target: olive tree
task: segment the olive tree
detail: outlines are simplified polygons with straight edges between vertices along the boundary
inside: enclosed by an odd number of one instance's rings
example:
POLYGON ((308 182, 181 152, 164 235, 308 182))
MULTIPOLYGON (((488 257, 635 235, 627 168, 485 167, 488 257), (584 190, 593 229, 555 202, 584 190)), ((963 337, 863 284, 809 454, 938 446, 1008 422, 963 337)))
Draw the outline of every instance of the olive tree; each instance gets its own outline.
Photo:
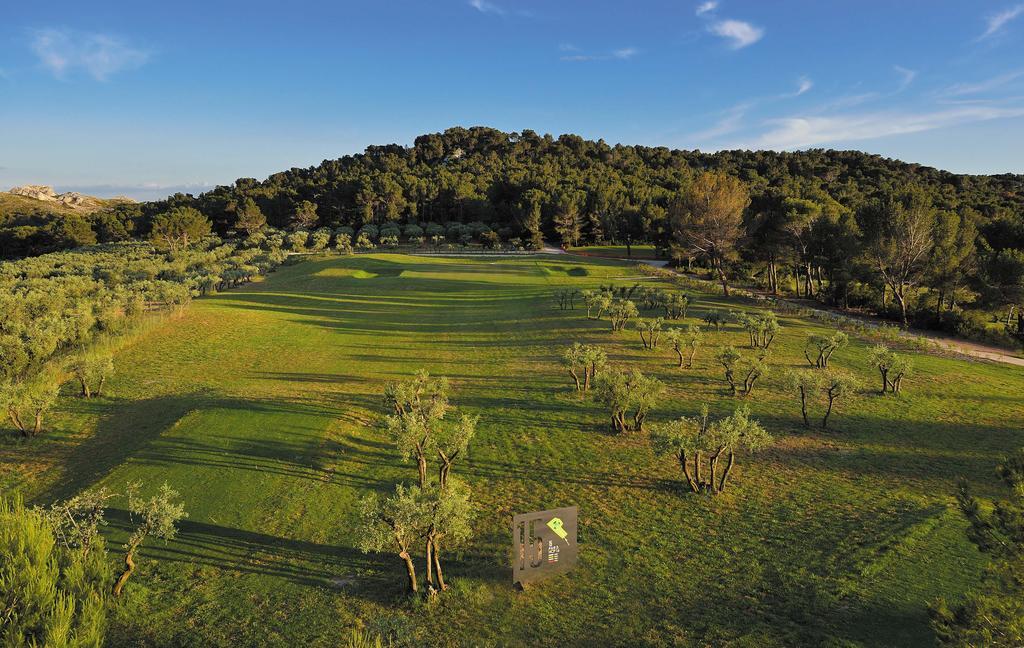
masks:
POLYGON ((747 358, 732 346, 725 346, 718 352, 717 359, 724 369, 724 379, 729 386, 731 396, 741 392, 744 396, 749 396, 752 392, 755 384, 769 373, 768 354, 763 351, 753 358, 747 358))
POLYGON ((622 331, 632 319, 638 316, 639 312, 634 302, 627 298, 621 298, 613 301, 607 312, 612 326, 612 331, 622 331))
POLYGON ((716 357, 717 361, 721 364, 724 370, 724 376, 725 380, 729 386, 732 395, 737 395, 737 383, 735 374, 739 363, 742 358, 742 354, 732 346, 725 346, 719 352, 716 357))
POLYGON ((877 345, 869 352, 869 363, 879 371, 882 383, 879 393, 884 394, 888 391, 895 394, 900 393, 903 379, 910 372, 912 365, 911 360, 894 352, 884 345, 877 345))
POLYGON ((822 400, 824 410, 820 425, 822 429, 827 429, 828 423, 836 405, 839 401, 848 399, 854 395, 859 387, 859 383, 854 377, 842 372, 828 370, 823 371, 811 370, 795 370, 788 373, 785 378, 786 389, 799 395, 804 427, 810 427, 809 413, 811 404, 822 400))
POLYGON ((139 496, 140 483, 129 484, 126 492, 129 512, 133 519, 139 518, 139 524, 125 545, 124 569, 115 582, 112 592, 115 597, 120 596, 127 581, 136 568, 134 560, 135 553, 148 537, 160 538, 166 541, 172 539, 177 533, 176 524, 187 515, 183 504, 177 501, 179 495, 166 482, 162 485, 157 494, 148 499, 139 496))
POLYGON ((749 315, 741 312, 738 316, 739 322, 748 334, 750 348, 768 349, 781 328, 774 311, 766 311, 756 315, 749 315))
POLYGON ((449 384, 446 378, 432 379, 427 371, 420 370, 408 381, 388 384, 385 388, 385 404, 393 413, 385 418, 385 425, 400 454, 405 458, 414 458, 417 463, 420 487, 424 487, 427 482, 427 458, 434 452, 435 446, 434 434, 449 410, 449 384))
POLYGON ((101 396, 106 381, 113 372, 114 366, 112 354, 101 350, 90 350, 82 353, 75 357, 69 365, 68 369, 79 383, 81 397, 90 398, 94 396, 101 396))
POLYGON ((835 403, 840 400, 844 400, 854 395, 859 386, 858 381, 853 377, 847 374, 829 370, 825 373, 823 381, 822 387, 827 403, 825 412, 821 422, 822 430, 827 429, 829 418, 833 411, 835 403))
POLYGON ((669 293, 662 299, 662 305, 664 308, 666 318, 672 320, 684 319, 686 317, 688 308, 692 303, 692 298, 682 293, 669 293))
POLYGON ((95 489, 87 490, 67 500, 55 502, 45 509, 40 509, 53 530, 55 539, 63 548, 80 550, 87 554, 95 547, 104 552, 100 527, 105 525, 105 514, 108 501, 117 495, 104 487, 95 489))
POLYGON ((401 560, 406 570, 408 581, 408 591, 416 594, 419 590, 415 565, 411 551, 412 546, 424 535, 425 508, 420 486, 407 487, 402 484, 397 484, 394 495, 383 499, 376 493, 369 493, 360 500, 359 548, 366 553, 383 551, 387 548, 392 548, 401 560))
POLYGON ((848 335, 841 331, 836 331, 831 334, 813 334, 809 336, 804 348, 804 355, 810 365, 817 368, 827 368, 830 360, 834 353, 848 344, 848 335))
POLYGON ((639 320, 636 325, 638 331, 644 348, 650 350, 656 349, 662 330, 665 318, 659 317, 658 318, 639 320))
POLYGON ((740 364, 742 375, 742 392, 744 396, 750 396, 757 381, 768 375, 770 368, 767 361, 768 357, 767 353, 763 352, 752 358, 744 358, 740 364))
POLYGON ((704 334, 700 327, 695 325, 685 325, 681 328, 670 328, 665 331, 666 339, 678 357, 678 367, 684 367, 684 353, 685 355, 685 368, 692 368, 693 361, 698 350, 704 341, 704 334))
POLYGON ((597 320, 601 319, 603 315, 611 306, 613 301, 613 296, 602 290, 584 290, 581 294, 587 309, 587 318, 597 320))
POLYGON ((646 376, 637 369, 627 372, 615 370, 603 374, 598 381, 596 389, 596 399, 610 409, 612 428, 615 432, 643 431, 643 425, 649 413, 664 393, 665 387, 661 381, 655 378, 646 376), (632 421, 626 420, 631 413, 632 421))
POLYGON ((714 327, 716 332, 721 330, 722 326, 728 322, 728 316, 720 311, 718 310, 709 310, 705 315, 703 320, 707 326, 714 327))
POLYGON ((470 500, 471 491, 466 483, 454 478, 441 485, 422 492, 423 498, 424 530, 422 535, 425 541, 426 561, 426 581, 428 590, 433 591, 436 576, 437 589, 445 591, 448 587, 444 579, 440 556, 440 547, 443 540, 452 544, 459 544, 471 535, 472 506, 470 500))
POLYGON ((439 427, 435 432, 434 445, 439 459, 438 482, 442 489, 447 485, 453 462, 468 449, 469 444, 475 435, 479 417, 464 414, 453 424, 439 427))
POLYGON ((607 356, 603 349, 594 345, 586 345, 575 343, 563 353, 563 362, 568 369, 575 382, 576 390, 582 394, 590 389, 593 380, 599 371, 603 369, 607 362, 607 356))
POLYGON ((39 374, 23 381, 3 383, 0 387, 0 404, 6 411, 8 417, 22 436, 27 438, 36 436, 43 431, 43 418, 56 401, 60 383, 50 371, 44 371, 39 374))
POLYGON ((59 540, 44 511, 25 508, 20 499, 8 500, 0 497, 0 646, 56 646, 99 648, 103 645, 106 625, 105 615, 110 569, 100 538, 96 538, 91 552, 69 546, 59 540))
POLYGON ((822 375, 818 372, 806 370, 789 371, 785 377, 785 381, 787 390, 797 393, 800 399, 801 410, 804 427, 810 427, 808 407, 819 395, 823 382, 822 375))
POLYGON ((570 288, 555 289, 554 296, 560 310, 575 310, 575 303, 576 297, 580 294, 578 290, 570 288))
POLYGON ((672 455, 678 463, 692 492, 715 494, 724 491, 736 461, 736 453, 742 450, 753 452, 771 444, 772 438, 757 421, 751 420, 747 407, 738 407, 732 415, 711 422, 706 405, 700 417, 684 418, 657 426, 651 431, 650 440, 655 453, 659 455, 672 455), (719 476, 718 470, 719 462, 725 456, 726 464, 719 476), (707 478, 704 477, 704 459, 707 455, 707 478), (692 460, 692 473, 689 467, 692 460))

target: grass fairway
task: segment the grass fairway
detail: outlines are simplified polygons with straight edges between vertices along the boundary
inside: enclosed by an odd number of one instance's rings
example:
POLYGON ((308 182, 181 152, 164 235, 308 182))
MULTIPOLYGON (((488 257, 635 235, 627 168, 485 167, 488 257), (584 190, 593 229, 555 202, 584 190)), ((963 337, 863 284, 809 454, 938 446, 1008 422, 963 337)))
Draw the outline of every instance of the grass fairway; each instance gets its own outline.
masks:
MULTIPOLYGON (((968 475, 982 494, 994 493, 993 466, 1003 454, 1020 445, 1024 378, 1017 368, 921 356, 899 399, 866 393, 878 376, 865 366, 866 346, 858 341, 837 354, 833 364, 855 371, 869 386, 858 400, 841 404, 828 434, 799 428, 799 404, 776 385, 783 368, 805 363, 799 350, 814 324, 786 318, 772 358, 776 373, 747 402, 777 442, 756 457, 741 456, 729 490, 715 499, 684 494, 678 469, 669 458, 655 459, 643 435, 612 436, 603 408, 577 398, 558 360, 563 347, 575 340, 603 344, 613 364, 654 373, 669 385, 669 397, 650 417, 653 423, 695 413, 705 401, 717 415, 728 412, 742 399, 727 397, 708 347, 691 370, 676 370, 671 349, 645 352, 635 331, 612 335, 607 324, 552 307, 552 288, 631 282, 635 271, 615 261, 564 258, 460 259, 377 255, 314 259, 282 269, 262 283, 203 299, 148 330, 118 355, 109 397, 88 402, 64 396, 53 432, 31 444, 0 444, 0 466, 12 469, 5 478, 37 502, 70 495, 87 486, 144 480, 150 492, 165 480, 182 493, 189 514, 176 541, 147 545, 117 613, 114 641, 134 645, 339 645, 353 626, 399 633, 420 643, 464 645, 865 645, 933 645, 925 605, 939 595, 955 598, 977 578, 982 562, 965 539, 951 496, 957 475, 968 475), (356 500, 369 490, 391 491, 393 482, 415 480, 415 465, 398 461, 379 425, 383 384, 423 368, 453 380, 453 403, 482 420, 468 458, 453 469, 473 484, 479 512, 476 537, 460 554, 449 553, 446 574, 455 588, 434 604, 411 603, 403 597, 404 571, 394 555, 364 555, 355 549, 356 500), (573 504, 581 507, 580 564, 573 574, 517 593, 510 588, 509 526, 513 513, 573 504)), ((115 509, 108 531, 114 549, 125 540, 125 514, 115 509)), ((708 343, 745 345, 746 333, 729 326, 708 343)), ((739 306, 704 296, 690 321, 709 306, 739 306)))

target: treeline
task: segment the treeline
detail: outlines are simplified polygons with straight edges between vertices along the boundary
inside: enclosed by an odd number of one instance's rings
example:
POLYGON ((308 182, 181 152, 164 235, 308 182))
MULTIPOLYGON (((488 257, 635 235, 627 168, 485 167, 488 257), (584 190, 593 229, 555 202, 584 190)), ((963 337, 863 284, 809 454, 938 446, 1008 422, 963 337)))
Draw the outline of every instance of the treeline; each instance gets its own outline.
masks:
POLYGON ((99 393, 112 367, 108 353, 102 350, 127 331, 148 312, 177 307, 194 297, 246 282, 277 267, 287 254, 267 240, 262 245, 226 243, 210 236, 192 247, 165 254, 147 243, 120 243, 0 263, 0 413, 22 436, 31 437, 43 431, 45 414, 54 402, 61 384, 74 378, 79 384, 83 398, 99 393))
POLYGON ((507 133, 488 128, 455 128, 415 138, 413 146, 370 146, 364 153, 277 173, 262 181, 246 177, 196 197, 178 194, 152 204, 119 206, 90 216, 85 227, 53 224, 52 246, 96 239, 100 241, 149 236, 156 216, 177 208, 195 208, 208 218, 220 236, 255 232, 265 225, 305 233, 347 233, 356 248, 410 242, 534 248, 546 240, 568 245, 651 242, 681 262, 756 283, 774 292, 789 292, 843 306, 860 307, 959 333, 979 335, 993 330, 999 313, 1006 328, 1024 335, 1024 316, 1016 318, 1024 296, 1024 175, 960 175, 853 151, 813 150, 793 153, 725 151, 712 154, 655 147, 612 145, 571 135, 542 136, 530 131, 507 133), (741 218, 731 226, 729 248, 711 253, 687 244, 680 235, 680 222, 692 209, 705 172, 736 180, 733 202, 741 218))
POLYGON ((537 248, 545 239, 569 245, 648 242, 675 253, 679 261, 723 270, 733 277, 754 281, 775 292, 790 292, 847 307, 862 307, 925 325, 976 336, 993 330, 997 312, 1011 332, 1024 333, 1024 317, 1016 318, 1024 295, 1024 175, 981 176, 959 175, 857 152, 814 150, 790 153, 729 151, 712 154, 655 147, 612 145, 571 135, 541 136, 531 131, 507 133, 487 128, 456 128, 418 137, 410 148, 396 145, 368 147, 364 153, 272 175, 265 180, 243 179, 195 198, 180 195, 145 206, 137 229, 146 231, 148 217, 176 206, 193 206, 211 219, 215 231, 225 234, 251 227, 251 217, 284 229, 348 228, 355 242, 364 231, 369 242, 382 229, 411 241, 478 242, 491 248, 506 242, 537 248), (687 215, 704 172, 727 176, 739 183, 734 200, 741 216, 733 239, 721 257, 683 244, 679 220, 687 215))

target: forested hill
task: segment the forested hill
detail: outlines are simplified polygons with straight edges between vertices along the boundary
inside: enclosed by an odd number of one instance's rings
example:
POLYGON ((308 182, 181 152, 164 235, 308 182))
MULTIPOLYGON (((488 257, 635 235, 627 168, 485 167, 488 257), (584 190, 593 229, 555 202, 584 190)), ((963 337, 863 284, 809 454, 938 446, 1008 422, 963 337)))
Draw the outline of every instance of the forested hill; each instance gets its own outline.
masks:
POLYGON ((828 197, 854 212, 882 189, 905 183, 919 184, 929 189, 942 209, 975 209, 985 221, 1008 220, 1019 229, 1024 207, 1024 175, 980 176, 956 174, 854 151, 813 150, 787 153, 764 151, 727 151, 710 154, 657 147, 614 145, 573 135, 541 136, 531 131, 513 134, 480 127, 448 129, 444 132, 417 137, 412 147, 393 145, 367 147, 365 153, 330 160, 311 168, 292 168, 261 181, 245 178, 191 200, 179 195, 153 207, 158 211, 171 204, 191 202, 213 220, 215 228, 223 232, 234 227, 238 205, 251 197, 274 226, 288 226, 302 200, 316 203, 319 225, 359 227, 364 224, 391 221, 480 222, 510 229, 517 236, 539 226, 535 218, 539 209, 540 228, 548 237, 554 234, 554 216, 573 202, 583 216, 582 240, 621 238, 619 214, 631 210, 641 211, 639 238, 654 238, 665 229, 660 221, 672 198, 698 170, 722 170, 745 181, 753 198, 771 188, 785 189, 805 197, 828 197))
MULTIPOLYGON (((647 242, 672 251, 677 258, 711 267, 725 280, 726 275, 844 306, 861 306, 963 334, 990 334, 1002 309, 1005 329, 1024 301, 1024 175, 983 176, 956 174, 853 151, 812 150, 799 152, 725 151, 712 154, 590 141, 574 135, 541 136, 531 131, 510 134, 488 128, 454 128, 416 138, 412 146, 371 146, 363 153, 275 174, 262 181, 246 177, 196 197, 179 194, 152 203, 116 205, 93 213, 71 228, 64 219, 0 230, 0 247, 7 258, 132 237, 166 238, 171 232, 195 239, 211 231, 225 237, 272 233, 267 227, 289 230, 290 248, 325 247, 371 249, 377 245, 472 245, 536 248, 546 240, 568 245, 647 242), (720 239, 711 248, 694 244, 694 228, 711 226, 716 231, 699 233, 720 239), (711 202, 724 221, 701 217, 711 202)), ((1024 339, 1023 316, 1012 333, 1024 339)))

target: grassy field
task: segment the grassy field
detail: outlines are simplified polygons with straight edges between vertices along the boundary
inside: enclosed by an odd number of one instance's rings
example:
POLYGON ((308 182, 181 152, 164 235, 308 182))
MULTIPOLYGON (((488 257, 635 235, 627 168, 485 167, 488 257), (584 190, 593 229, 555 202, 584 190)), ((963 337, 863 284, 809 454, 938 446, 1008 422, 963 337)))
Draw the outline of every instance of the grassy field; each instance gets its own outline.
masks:
MULTIPOLYGON (((148 545, 116 614, 113 644, 337 646, 355 626, 388 633, 417 644, 488 645, 932 645, 925 606, 938 595, 955 598, 975 581, 983 562, 966 540, 951 495, 957 475, 969 476, 982 494, 995 492, 994 463, 1021 444, 1023 373, 1015 368, 921 356, 899 399, 866 393, 841 407, 828 434, 799 428, 799 406, 776 382, 785 367, 804 364, 800 350, 813 324, 786 318, 773 357, 776 374, 746 402, 777 440, 772 449, 740 459, 731 489, 715 499, 685 494, 674 462, 653 457, 644 435, 612 436, 602 407, 577 398, 558 360, 563 347, 576 340, 605 345, 615 366, 643 368, 669 384, 668 398, 651 416, 653 423, 696 413, 703 402, 720 415, 744 399, 727 396, 708 347, 691 370, 676 370, 671 350, 644 351, 635 330, 613 335, 607 323, 553 307, 553 288, 631 282, 639 276, 624 263, 567 256, 502 259, 421 258, 385 254, 313 259, 282 269, 260 284, 198 300, 180 314, 151 327, 116 357, 118 372, 107 397, 90 401, 62 397, 53 433, 27 444, 7 439, 0 447, 3 486, 17 486, 34 502, 67 496, 89 486, 143 480, 150 492, 166 481, 182 493, 189 514, 176 541, 148 545), (430 605, 403 597, 403 571, 397 557, 356 551, 354 502, 365 493, 415 479, 415 466, 397 460, 380 426, 382 385, 423 368, 453 380, 453 403, 482 420, 469 457, 454 469, 474 486, 478 512, 475 538, 449 560, 446 572, 455 589, 430 605), (580 565, 571 575, 517 593, 510 588, 509 527, 512 513, 574 504, 581 508, 580 565)), ((838 353, 832 363, 854 371, 871 387, 878 376, 865 365, 866 346, 859 342, 838 353)), ((107 531, 115 551, 125 539, 125 513, 114 509, 107 531)), ((732 326, 713 336, 712 344, 745 344, 747 334, 732 326)), ((741 307, 739 302, 703 296, 690 321, 709 307, 741 307)))

